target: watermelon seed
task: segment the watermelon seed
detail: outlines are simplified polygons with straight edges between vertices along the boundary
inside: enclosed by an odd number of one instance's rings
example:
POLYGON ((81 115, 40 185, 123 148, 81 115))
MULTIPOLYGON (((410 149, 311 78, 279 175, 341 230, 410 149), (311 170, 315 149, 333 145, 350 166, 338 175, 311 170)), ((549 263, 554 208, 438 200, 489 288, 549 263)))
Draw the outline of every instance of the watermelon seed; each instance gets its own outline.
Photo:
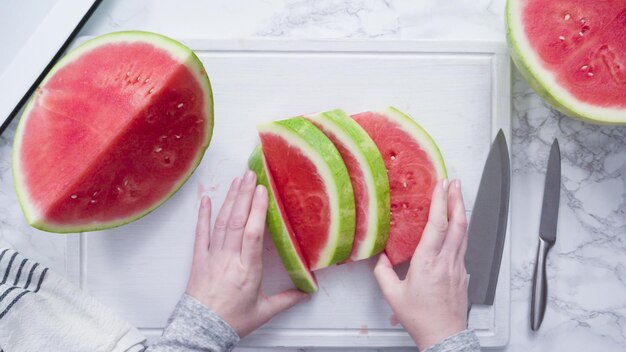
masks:
POLYGON ((153 150, 157 153, 158 153, 162 151, 162 148, 159 146, 158 146, 153 150))
POLYGON ((591 72, 588 72, 587 75, 591 77, 592 76, 593 76, 595 75, 591 72))
POLYGON ((169 156, 165 156, 164 158, 164 162, 167 164, 171 163, 170 162, 170 158, 169 156))
POLYGON ((149 91, 150 94, 154 92, 154 88, 151 88, 149 91))
POLYGON ((177 139, 180 139, 182 137, 179 135, 175 135, 176 140, 177 139))
POLYGON ((583 31, 579 32, 579 36, 581 36, 581 37, 585 34, 582 32, 583 31))
POLYGON ((402 203, 402 208, 406 208, 405 209, 408 207, 407 203, 402 203))
POLYGON ((566 15, 565 13, 564 20, 567 21, 571 18, 571 16, 568 12, 566 15))
POLYGON ((160 140, 166 140, 168 138, 167 135, 162 135, 160 138, 160 140))
POLYGON ((130 76, 130 72, 127 72, 126 75, 127 77, 130 76))
POLYGON ((183 103, 179 103, 177 106, 178 109, 179 107, 179 109, 183 107, 185 105, 183 103))
POLYGON ((116 188, 118 192, 119 193, 123 192, 122 191, 121 187, 117 186, 116 188))
POLYGON ((124 179, 123 184, 125 185, 123 186, 128 186, 129 182, 128 179, 124 179))
POLYGON ((587 70, 588 68, 588 66, 587 65, 583 65, 581 68, 581 70, 587 70))
POLYGON ((78 196, 76 194, 72 194, 70 197, 72 199, 77 199, 78 196))
POLYGON ((402 184, 404 188, 407 188, 407 182, 405 181, 403 181, 402 184))
POLYGON ((99 191, 95 191, 92 195, 93 197, 97 196, 98 192, 99 191))
POLYGON ((396 158, 396 156, 395 155, 391 155, 390 158, 391 160, 395 160, 396 158))
POLYGON ((565 37, 563 36, 559 36, 559 40, 564 41, 565 39, 565 37))
POLYGON ((150 78, 146 78, 148 79, 145 79, 144 83, 148 83, 150 80, 150 78))
POLYGON ((91 204, 96 203, 96 200, 92 200, 94 199, 90 200, 90 203, 93 203, 91 204))

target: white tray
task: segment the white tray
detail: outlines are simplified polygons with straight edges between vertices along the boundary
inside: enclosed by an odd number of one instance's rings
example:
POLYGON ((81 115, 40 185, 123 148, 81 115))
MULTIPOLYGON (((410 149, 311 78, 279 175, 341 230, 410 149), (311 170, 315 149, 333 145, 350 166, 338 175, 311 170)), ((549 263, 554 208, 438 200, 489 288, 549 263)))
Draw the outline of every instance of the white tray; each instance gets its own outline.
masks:
MULTIPOLYGON (((145 218, 121 228, 67 237, 67 276, 137 326, 148 336, 157 336, 185 286, 191 259, 193 234, 199 197, 205 194, 212 196, 216 205, 221 204, 230 180, 244 171, 249 153, 258 142, 255 125, 260 122, 337 108, 353 113, 392 105, 409 114, 433 135, 444 156, 450 176, 462 178, 468 212, 473 205, 482 169, 492 139, 501 127, 509 137, 510 127, 510 63, 504 44, 479 42, 369 41, 309 41, 256 40, 252 41, 187 41, 203 62, 211 79, 215 96, 215 127, 213 141, 201 165, 183 188, 159 209, 145 218)), ((369 260, 325 269, 317 272, 320 289, 310 302, 298 306, 279 316, 243 341, 240 345, 259 347, 295 346, 356 347, 412 346, 412 342, 402 327, 390 325, 391 312, 384 301, 372 275, 374 260, 369 260)), ((507 240, 494 307, 473 307, 469 325, 476 329, 484 348, 502 346, 508 342, 509 331, 510 249, 507 240)), ((271 293, 292 286, 268 239, 266 243, 264 287, 271 293)))

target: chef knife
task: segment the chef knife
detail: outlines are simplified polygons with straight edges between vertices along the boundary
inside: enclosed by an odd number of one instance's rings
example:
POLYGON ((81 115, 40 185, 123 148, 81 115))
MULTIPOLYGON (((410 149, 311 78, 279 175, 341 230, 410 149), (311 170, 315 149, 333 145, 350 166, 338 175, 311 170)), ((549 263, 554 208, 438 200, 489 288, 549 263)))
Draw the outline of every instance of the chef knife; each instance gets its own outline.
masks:
POLYGON ((507 144, 503 131, 500 129, 491 147, 483 171, 471 217, 468 230, 468 247, 465 259, 466 268, 469 275, 468 296, 469 304, 493 305, 506 233, 508 215, 510 188, 510 162, 507 144))
POLYGON ((546 257, 549 250, 555 242, 556 238, 561 182, 561 161, 559 144, 557 139, 555 139, 551 148, 547 167, 543 198, 539 232, 539 243, 534 271, 531 304, 531 327, 533 331, 538 330, 541 325, 544 315, 546 307, 547 290, 546 269, 546 257))

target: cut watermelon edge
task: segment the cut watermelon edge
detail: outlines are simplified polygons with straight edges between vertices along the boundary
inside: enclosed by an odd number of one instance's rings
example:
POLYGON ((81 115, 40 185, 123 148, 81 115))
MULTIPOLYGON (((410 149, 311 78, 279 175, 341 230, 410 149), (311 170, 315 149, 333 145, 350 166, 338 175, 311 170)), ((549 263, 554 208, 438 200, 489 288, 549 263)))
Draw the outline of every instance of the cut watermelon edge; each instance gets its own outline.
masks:
POLYGON ((168 52, 182 64, 192 69, 193 74, 204 93, 206 100, 205 112, 209 118, 206 124, 206 138, 188 172, 172 189, 163 199, 144 211, 118 220, 107 222, 97 222, 75 225, 62 225, 46 222, 39 210, 32 207, 28 197, 26 187, 18 176, 21 172, 19 153, 25 120, 29 113, 35 100, 38 89, 31 96, 22 114, 15 133, 12 157, 12 176, 19 204, 29 225, 42 231, 58 233, 71 233, 97 231, 118 227, 137 220, 151 213, 174 195, 185 183, 199 165, 212 139, 214 114, 213 113, 213 95, 210 81, 199 58, 192 50, 177 41, 156 33, 139 31, 121 31, 96 37, 83 43, 60 60, 46 76, 38 88, 42 86, 61 68, 79 57, 83 54, 104 44, 119 42, 148 42, 168 52))
POLYGON ((392 106, 376 112, 385 116, 386 116, 396 123, 411 136, 416 140, 430 158, 435 168, 439 180, 440 179, 444 179, 448 177, 446 168, 442 153, 432 137, 426 130, 409 116, 392 106))
POLYGON ((355 226, 355 215, 354 196, 347 169, 338 151, 327 137, 316 127, 302 116, 258 125, 257 129, 261 134, 266 133, 277 135, 284 139, 287 143, 301 151, 313 164, 324 182, 329 200, 331 222, 329 230, 330 236, 325 251, 320 254, 320 259, 316 265, 309 264, 311 270, 318 270, 340 262, 348 258, 352 248, 355 226))
POLYGON ((613 108, 602 108, 580 101, 557 83, 552 73, 543 67, 538 56, 532 48, 525 34, 522 21, 522 15, 521 0, 508 0, 506 6, 507 37, 511 56, 518 69, 533 89, 544 99, 561 112, 569 116, 597 124, 626 124, 626 110, 613 108))
POLYGON ((295 287, 302 291, 312 293, 318 291, 318 286, 315 276, 308 267, 303 257, 299 248, 299 244, 293 240, 285 224, 288 220, 284 218, 274 194, 273 182, 260 146, 257 146, 251 155, 248 161, 249 168, 257 174, 257 182, 265 187, 268 193, 268 208, 266 221, 271 237, 280 259, 295 287))
POLYGON ((325 129, 329 131, 346 147, 361 166, 367 189, 370 194, 367 211, 368 215, 368 231, 365 239, 357 252, 352 251, 349 260, 354 261, 365 259, 375 255, 383 251, 386 244, 389 232, 390 212, 389 183, 383 158, 371 137, 350 116, 340 109, 330 111, 308 116, 307 117, 323 125, 325 129))

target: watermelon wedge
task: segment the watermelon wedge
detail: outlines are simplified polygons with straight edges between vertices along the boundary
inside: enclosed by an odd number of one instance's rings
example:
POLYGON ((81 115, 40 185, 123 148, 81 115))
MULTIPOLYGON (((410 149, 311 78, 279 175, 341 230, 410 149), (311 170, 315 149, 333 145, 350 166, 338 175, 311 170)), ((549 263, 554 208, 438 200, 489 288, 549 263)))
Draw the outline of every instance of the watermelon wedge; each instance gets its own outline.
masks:
POLYGON ((318 287, 314 274, 309 269, 295 236, 293 229, 288 221, 284 208, 275 196, 275 189, 274 182, 267 175, 265 162, 260 146, 254 150, 249 159, 248 164, 249 168, 257 174, 257 183, 265 186, 268 192, 268 202, 267 225, 278 254, 288 274, 297 289, 302 291, 311 293, 317 291, 318 287))
POLYGON ((274 182, 273 190, 278 203, 282 204, 310 270, 317 270, 347 259, 350 254, 354 237, 355 225, 355 213, 354 196, 348 172, 340 154, 330 140, 310 122, 300 117, 259 125, 258 129, 269 176, 274 182))
POLYGON ((596 123, 617 124, 626 124, 626 2, 622 0, 598 0, 592 1, 570 0, 508 0, 506 12, 508 41, 512 57, 519 70, 536 92, 557 109, 570 116, 596 123))
POLYGON ((387 241, 389 230, 390 211, 389 198, 389 184, 384 162, 376 145, 365 131, 348 115, 341 110, 334 110, 306 117, 314 124, 331 140, 341 155, 349 173, 355 198, 356 226, 354 241, 349 261, 355 261, 368 258, 382 251, 387 241))
POLYGON ((385 248, 385 252, 394 266, 409 260, 414 252, 428 219, 432 191, 438 180, 447 177, 446 170, 442 156, 434 141, 427 132, 408 116, 392 107, 385 110, 360 113, 352 116, 355 120, 370 136, 377 146, 382 156, 387 169, 390 189, 390 200, 391 216, 389 237, 385 248))
POLYGON ((13 172, 16 190, 24 214, 31 225, 42 230, 61 233, 91 231, 118 226, 140 218, 159 206, 181 187, 200 162, 210 142, 213 128, 213 106, 211 86, 202 64, 192 51, 178 42, 157 34, 133 31, 113 33, 92 39, 69 53, 48 74, 27 104, 16 133, 13 154, 13 172))

